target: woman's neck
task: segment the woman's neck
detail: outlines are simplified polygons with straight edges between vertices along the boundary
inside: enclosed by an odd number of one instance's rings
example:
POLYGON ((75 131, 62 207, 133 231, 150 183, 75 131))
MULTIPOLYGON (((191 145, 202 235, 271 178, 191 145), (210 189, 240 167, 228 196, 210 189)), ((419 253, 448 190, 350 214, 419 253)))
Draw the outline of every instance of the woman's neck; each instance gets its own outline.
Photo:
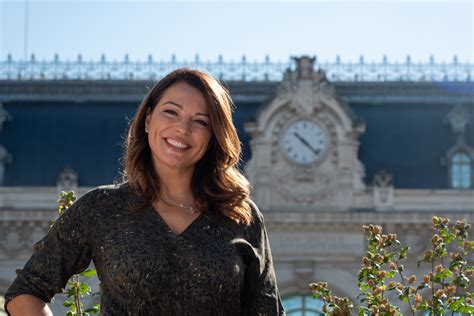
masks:
POLYGON ((160 180, 161 187, 165 194, 172 198, 188 200, 188 199, 193 198, 193 193, 191 187, 192 178, 193 174, 193 170, 189 170, 185 172, 177 169, 173 169, 155 168, 160 180))

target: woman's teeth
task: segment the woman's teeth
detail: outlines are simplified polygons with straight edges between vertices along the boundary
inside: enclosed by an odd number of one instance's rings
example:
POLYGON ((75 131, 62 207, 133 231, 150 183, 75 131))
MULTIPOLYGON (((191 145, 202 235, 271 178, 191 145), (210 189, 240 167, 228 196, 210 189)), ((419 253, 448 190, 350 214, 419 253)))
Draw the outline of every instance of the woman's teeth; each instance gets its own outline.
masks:
POLYGON ((179 142, 175 140, 168 138, 166 140, 168 144, 169 144, 174 147, 181 149, 189 148, 189 146, 185 144, 179 142))

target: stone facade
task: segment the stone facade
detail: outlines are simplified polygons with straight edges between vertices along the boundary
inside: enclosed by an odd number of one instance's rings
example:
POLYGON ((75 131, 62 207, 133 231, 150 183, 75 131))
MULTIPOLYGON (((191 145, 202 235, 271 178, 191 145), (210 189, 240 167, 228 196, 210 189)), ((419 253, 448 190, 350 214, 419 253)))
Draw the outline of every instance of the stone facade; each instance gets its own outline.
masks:
MULTIPOLYGON (((279 286, 282 297, 309 294, 308 283, 315 281, 328 281, 336 295, 349 297, 356 302, 357 292, 357 274, 366 245, 361 226, 369 223, 382 225, 385 232, 397 233, 401 242, 412 246, 406 268, 419 275, 428 269, 416 270, 416 261, 428 245, 431 234, 431 216, 436 215, 446 216, 453 220, 463 218, 474 224, 474 188, 396 188, 394 182, 395 174, 383 169, 376 171, 371 182, 364 181, 366 167, 359 158, 360 138, 369 126, 355 114, 347 102, 399 102, 402 107, 405 102, 429 101, 435 103, 448 101, 454 105, 464 98, 456 94, 443 93, 433 88, 433 93, 422 97, 417 89, 426 89, 431 83, 422 83, 418 86, 388 83, 341 83, 336 87, 327 79, 324 72, 314 70, 314 59, 303 57, 296 60, 296 69, 286 71, 283 81, 279 83, 250 84, 235 82, 231 84, 231 91, 235 101, 255 102, 263 104, 253 121, 245 123, 245 130, 250 137, 250 158, 245 165, 245 172, 253 187, 253 198, 264 214, 272 248, 279 286), (308 162, 297 159, 288 152, 294 150, 306 157, 308 162), (385 89, 391 89, 390 95, 384 96, 385 89), (315 143, 313 137, 319 137, 320 143, 315 143)), ((0 293, 4 291, 14 277, 14 269, 22 266, 31 253, 33 244, 47 232, 51 219, 56 217, 56 200, 61 189, 74 189, 79 197, 92 187, 80 186, 80 174, 73 168, 64 166, 57 176, 56 186, 0 186, 0 293)), ((83 82, 79 90, 74 87, 79 83, 64 84, 57 94, 52 83, 33 83, 34 92, 29 98, 47 100, 60 99, 64 100, 75 99, 82 90, 81 102, 102 99, 127 98, 137 102, 141 97, 137 83, 99 83, 83 82)), ((474 157, 473 146, 464 135, 469 114, 461 107, 453 107, 453 111, 445 119, 459 139, 452 150, 447 149, 440 164, 447 163, 455 149, 463 148, 474 157)), ((21 99, 21 82, 11 85, 10 95, 0 86, 0 96, 5 100, 21 99)), ((14 159, 0 144, 0 181, 4 166, 14 159)), ((5 123, 13 119, 2 107, 0 102, 0 134, 5 123)), ((53 308, 60 313, 59 303, 53 308)))

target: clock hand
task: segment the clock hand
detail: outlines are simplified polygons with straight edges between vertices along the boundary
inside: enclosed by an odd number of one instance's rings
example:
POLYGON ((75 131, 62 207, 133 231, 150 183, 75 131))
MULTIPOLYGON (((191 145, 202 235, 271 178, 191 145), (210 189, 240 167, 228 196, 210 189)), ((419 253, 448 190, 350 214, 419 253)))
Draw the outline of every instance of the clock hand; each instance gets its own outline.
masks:
POLYGON ((311 146, 309 142, 296 132, 294 132, 294 136, 300 140, 302 144, 306 146, 308 148, 317 156, 320 154, 320 150, 319 149, 315 149, 311 146))

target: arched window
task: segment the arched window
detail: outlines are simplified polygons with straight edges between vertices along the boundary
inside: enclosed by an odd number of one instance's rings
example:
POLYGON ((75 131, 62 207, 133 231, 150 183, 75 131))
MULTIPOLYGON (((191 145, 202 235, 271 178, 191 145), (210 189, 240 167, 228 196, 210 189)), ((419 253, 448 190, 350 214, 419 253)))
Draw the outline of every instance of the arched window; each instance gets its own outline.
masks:
POLYGON ((322 313, 323 304, 322 300, 313 298, 312 295, 294 295, 288 296, 283 298, 283 303, 287 316, 317 316, 324 315, 323 311, 322 313))
POLYGON ((457 189, 470 188, 471 186, 471 159, 466 153, 462 152, 458 152, 452 156, 451 163, 451 184, 452 188, 459 188, 457 189))

